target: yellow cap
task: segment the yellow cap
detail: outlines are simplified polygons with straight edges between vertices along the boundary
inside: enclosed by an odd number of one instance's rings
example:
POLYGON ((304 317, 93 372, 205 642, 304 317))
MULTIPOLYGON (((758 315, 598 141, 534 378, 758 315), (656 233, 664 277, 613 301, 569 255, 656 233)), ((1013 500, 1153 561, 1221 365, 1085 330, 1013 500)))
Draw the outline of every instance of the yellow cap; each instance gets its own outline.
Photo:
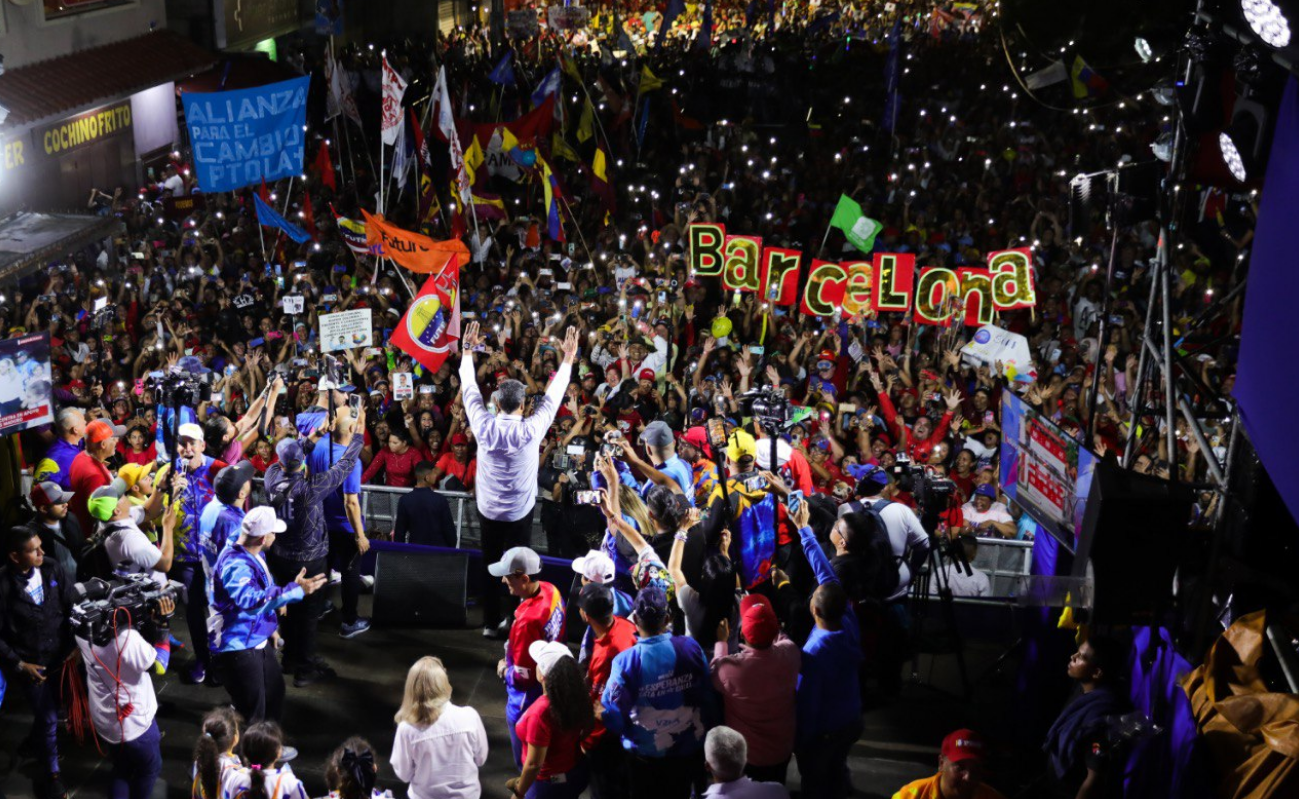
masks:
POLYGON ((732 460, 737 462, 744 457, 756 458, 757 450, 757 445, 753 436, 746 431, 736 428, 727 439, 727 456, 732 460))
POLYGON ((138 464, 128 463, 120 468, 118 472, 118 477, 124 481, 128 488, 132 488, 143 478, 151 474, 157 463, 151 463, 146 466, 142 466, 138 464))

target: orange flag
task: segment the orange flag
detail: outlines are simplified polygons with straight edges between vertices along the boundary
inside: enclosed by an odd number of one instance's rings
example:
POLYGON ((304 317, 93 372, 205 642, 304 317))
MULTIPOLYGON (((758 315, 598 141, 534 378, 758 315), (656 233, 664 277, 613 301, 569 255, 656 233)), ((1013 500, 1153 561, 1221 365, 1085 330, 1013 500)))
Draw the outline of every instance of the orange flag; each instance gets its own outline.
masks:
POLYGON ((413 272, 424 274, 440 273, 454 258, 457 269, 467 264, 471 257, 468 247, 459 240, 436 241, 426 236, 399 228, 385 221, 381 215, 373 215, 362 209, 366 224, 367 243, 372 255, 389 258, 413 272))

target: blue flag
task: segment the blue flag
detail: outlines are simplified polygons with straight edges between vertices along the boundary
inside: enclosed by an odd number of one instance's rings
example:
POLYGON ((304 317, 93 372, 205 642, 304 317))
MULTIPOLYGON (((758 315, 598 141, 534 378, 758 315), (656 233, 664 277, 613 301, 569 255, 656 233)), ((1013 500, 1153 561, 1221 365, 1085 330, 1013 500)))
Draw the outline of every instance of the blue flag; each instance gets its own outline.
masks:
POLYGON ((561 79, 559 67, 557 65, 551 72, 546 75, 533 93, 531 98, 534 108, 540 106, 547 96, 558 93, 561 85, 561 79))
POLYGON ((258 221, 262 225, 280 229, 296 242, 300 244, 310 240, 311 236, 303 229, 291 223, 261 199, 260 195, 254 194, 255 205, 258 221))
POLYGON ((207 93, 184 92, 181 96, 192 147, 194 166, 200 188, 208 193, 238 190, 246 186, 299 175, 303 172, 307 99, 310 76, 305 76, 255 88, 207 93))
POLYGON ((515 74, 512 65, 512 51, 507 50, 500 61, 488 76, 488 79, 492 82, 499 85, 514 85, 516 81, 515 74))
POLYGON ((661 48, 675 20, 685 9, 685 5, 684 0, 669 0, 668 4, 663 15, 663 20, 659 30, 655 48, 657 50, 661 48))

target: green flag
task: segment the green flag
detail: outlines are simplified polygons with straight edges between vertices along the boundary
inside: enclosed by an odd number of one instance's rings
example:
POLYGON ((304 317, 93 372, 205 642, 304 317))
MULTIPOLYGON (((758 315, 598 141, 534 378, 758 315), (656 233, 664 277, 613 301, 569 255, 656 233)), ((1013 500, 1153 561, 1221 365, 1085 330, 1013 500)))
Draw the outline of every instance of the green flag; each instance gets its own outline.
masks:
POLYGON ((830 224, 840 229, 851 243, 864 254, 870 254, 873 248, 875 237, 883 227, 878 221, 865 217, 859 204, 846 195, 841 195, 830 224))

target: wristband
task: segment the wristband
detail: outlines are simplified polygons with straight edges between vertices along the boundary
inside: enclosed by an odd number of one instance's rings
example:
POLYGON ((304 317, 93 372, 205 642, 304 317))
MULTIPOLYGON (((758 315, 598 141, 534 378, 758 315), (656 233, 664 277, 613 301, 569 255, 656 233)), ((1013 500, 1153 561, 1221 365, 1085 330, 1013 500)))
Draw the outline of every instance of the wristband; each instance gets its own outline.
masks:
POLYGON ((674 540, 679 542, 686 543, 688 539, 688 534, 684 531, 677 531, 674 535, 674 540))

